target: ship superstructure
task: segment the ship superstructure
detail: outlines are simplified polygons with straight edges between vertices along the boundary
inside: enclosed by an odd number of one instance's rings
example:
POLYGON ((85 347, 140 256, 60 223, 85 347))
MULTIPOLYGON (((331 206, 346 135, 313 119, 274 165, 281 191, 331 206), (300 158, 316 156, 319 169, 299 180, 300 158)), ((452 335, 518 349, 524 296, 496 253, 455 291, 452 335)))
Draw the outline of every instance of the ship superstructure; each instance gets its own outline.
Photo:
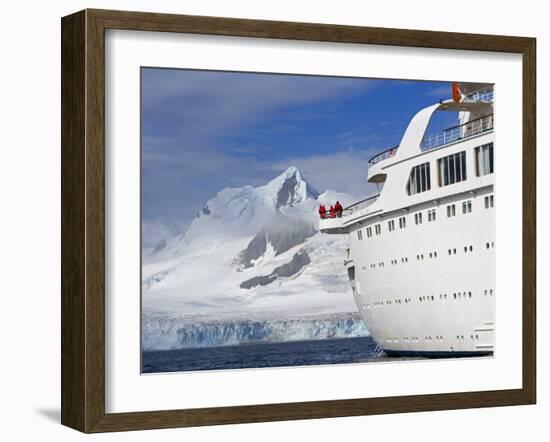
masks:
POLYGON ((412 118, 399 145, 376 155, 368 161, 368 181, 382 187, 380 194, 347 207, 339 216, 320 220, 320 231, 329 234, 349 234, 349 244, 345 264, 356 303, 373 339, 390 355, 462 356, 493 353, 494 343, 494 144, 493 89, 490 84, 455 84, 452 88, 452 98, 423 109, 412 118), (451 111, 458 114, 458 125, 432 134, 427 130, 435 112, 451 111))

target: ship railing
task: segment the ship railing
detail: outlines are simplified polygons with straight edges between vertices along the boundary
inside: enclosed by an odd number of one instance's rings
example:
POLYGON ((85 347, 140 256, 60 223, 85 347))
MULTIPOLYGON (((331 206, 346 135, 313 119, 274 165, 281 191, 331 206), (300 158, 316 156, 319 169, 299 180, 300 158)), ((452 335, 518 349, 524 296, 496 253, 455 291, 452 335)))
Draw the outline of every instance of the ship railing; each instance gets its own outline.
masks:
POLYGON ((494 121, 493 114, 491 114, 466 123, 449 128, 437 133, 429 135, 424 137, 421 143, 421 147, 423 150, 427 150, 442 146, 464 139, 474 136, 493 129, 494 121))
POLYGON ((351 205, 343 209, 342 217, 346 216, 353 215, 352 214, 364 209, 371 205, 379 196, 379 194, 372 196, 351 205))
POLYGON ((372 196, 351 205, 345 208, 339 212, 332 212, 328 211, 320 215, 320 219, 332 219, 345 217, 357 212, 357 211, 362 210, 371 205, 379 196, 379 194, 372 196))
POLYGON ((371 166, 385 159, 392 157, 396 154, 398 147, 399 146, 395 146, 393 147, 385 150, 375 155, 370 159, 368 161, 368 165, 371 166))
POLYGON ((492 103, 494 100, 494 92, 491 90, 482 90, 484 91, 479 91, 469 95, 466 95, 462 100, 462 102, 487 102, 492 103))

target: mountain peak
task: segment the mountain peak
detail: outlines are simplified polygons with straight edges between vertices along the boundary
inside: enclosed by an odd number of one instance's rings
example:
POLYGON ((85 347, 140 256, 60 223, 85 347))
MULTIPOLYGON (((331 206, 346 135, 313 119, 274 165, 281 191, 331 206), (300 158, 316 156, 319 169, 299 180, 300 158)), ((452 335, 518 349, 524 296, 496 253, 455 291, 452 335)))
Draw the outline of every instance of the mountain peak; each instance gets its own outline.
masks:
POLYGON ((277 194, 276 205, 275 203, 276 208, 284 206, 292 206, 305 200, 308 198, 316 199, 318 194, 309 183, 306 182, 298 168, 294 166, 290 166, 281 174, 269 182, 266 186, 268 188, 277 194))

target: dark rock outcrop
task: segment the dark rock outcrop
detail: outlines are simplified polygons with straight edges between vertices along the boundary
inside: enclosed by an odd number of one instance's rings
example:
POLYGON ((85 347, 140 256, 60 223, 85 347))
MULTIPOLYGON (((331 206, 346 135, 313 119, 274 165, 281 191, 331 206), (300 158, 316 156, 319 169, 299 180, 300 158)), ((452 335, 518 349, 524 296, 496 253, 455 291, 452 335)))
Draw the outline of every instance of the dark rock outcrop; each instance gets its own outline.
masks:
POLYGON ((258 232, 243 251, 239 254, 238 261, 246 268, 252 267, 254 261, 261 257, 267 251, 267 243, 269 242, 275 251, 276 256, 285 252, 295 246, 304 243, 306 239, 314 235, 317 231, 312 224, 306 221, 296 218, 288 217, 279 213, 258 232))
POLYGON ((270 284, 279 277, 291 277, 299 272, 311 262, 309 255, 305 250, 301 250, 294 255, 291 261, 275 268, 269 275, 261 276, 257 276, 245 281, 240 284, 241 288, 249 289, 259 285, 264 286, 270 284))

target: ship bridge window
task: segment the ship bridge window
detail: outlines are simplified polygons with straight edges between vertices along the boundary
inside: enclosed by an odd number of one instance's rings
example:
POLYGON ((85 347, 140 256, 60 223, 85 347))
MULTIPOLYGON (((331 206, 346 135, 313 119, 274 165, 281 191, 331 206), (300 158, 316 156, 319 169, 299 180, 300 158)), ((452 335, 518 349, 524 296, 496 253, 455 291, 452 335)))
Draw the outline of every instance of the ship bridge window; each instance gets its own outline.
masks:
POLYGON ((416 213, 415 214, 415 224, 422 224, 422 213, 420 212, 416 213))
POLYGON ((436 209, 432 209, 428 210, 428 222, 431 222, 436 220, 436 209))
POLYGON ((490 196, 485 196, 484 200, 485 206, 486 209, 494 207, 494 195, 488 195, 490 196))
POLYGON ((381 226, 380 224, 376 224, 375 227, 375 234, 378 235, 381 233, 381 226))
POLYGON ((388 230, 391 231, 395 230, 395 224, 394 220, 390 220, 389 222, 388 220, 388 230))
POLYGON ((475 148, 475 153, 476 175, 481 176, 493 173, 494 169, 493 152, 493 142, 486 144, 475 148))
POLYGON ((371 227, 367 227, 366 231, 367 233, 367 237, 370 237, 368 238, 372 237, 372 229, 371 227))
POLYGON ((358 240, 362 240, 363 239, 362 232, 361 230, 358 230, 357 233, 358 240))
POLYGON ((465 151, 463 151, 438 159, 438 177, 440 186, 445 186, 466 180, 467 175, 466 172, 466 155, 465 151))
POLYGON ((430 164, 427 162, 416 166, 412 168, 407 185, 407 191, 408 195, 412 195, 426 191, 430 190, 431 186, 430 171, 430 164))

